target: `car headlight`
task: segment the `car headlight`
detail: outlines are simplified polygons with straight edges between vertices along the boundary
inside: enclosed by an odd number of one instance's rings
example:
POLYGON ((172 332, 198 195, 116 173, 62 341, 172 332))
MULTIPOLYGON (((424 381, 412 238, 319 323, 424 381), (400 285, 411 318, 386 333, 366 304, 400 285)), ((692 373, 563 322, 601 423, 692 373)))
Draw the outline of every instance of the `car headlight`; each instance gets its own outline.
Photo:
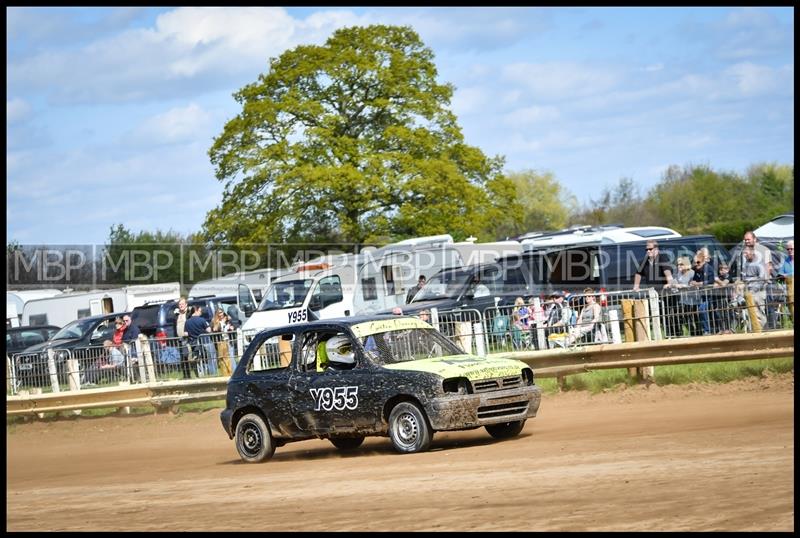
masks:
POLYGON ((534 376, 533 372, 531 368, 524 368, 522 371, 522 378, 525 385, 534 385, 534 376))
POLYGON ((471 386, 469 382, 466 378, 461 377, 457 378, 448 378, 443 381, 443 389, 445 393, 467 394, 471 393, 471 386))

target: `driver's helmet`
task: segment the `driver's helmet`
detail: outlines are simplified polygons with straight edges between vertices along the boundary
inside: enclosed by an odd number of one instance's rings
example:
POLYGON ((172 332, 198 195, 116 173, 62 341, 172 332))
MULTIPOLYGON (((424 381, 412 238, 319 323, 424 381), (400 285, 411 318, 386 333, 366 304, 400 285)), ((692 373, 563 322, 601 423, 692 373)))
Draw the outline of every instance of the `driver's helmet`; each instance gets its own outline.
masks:
POLYGON ((328 340, 326 344, 326 349, 329 362, 335 362, 347 364, 354 364, 354 354, 351 341, 346 335, 336 335, 328 340))

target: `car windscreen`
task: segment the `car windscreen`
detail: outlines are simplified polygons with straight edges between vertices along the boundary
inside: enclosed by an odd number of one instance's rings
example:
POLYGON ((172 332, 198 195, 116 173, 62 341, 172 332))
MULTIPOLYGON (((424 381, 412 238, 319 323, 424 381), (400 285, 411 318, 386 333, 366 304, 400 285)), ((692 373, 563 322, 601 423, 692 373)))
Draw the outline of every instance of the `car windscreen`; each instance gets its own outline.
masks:
POLYGON ((458 355, 465 353, 452 343, 432 327, 429 328, 414 328, 393 330, 366 335, 360 338, 360 342, 371 361, 379 365, 388 365, 424 359, 458 355))
POLYGON ((97 322, 97 320, 89 319, 81 319, 72 322, 61 329, 50 340, 66 339, 81 338, 93 329, 97 322))
POLYGON ((414 297, 411 302, 417 302, 430 300, 447 299, 457 299, 463 291, 472 276, 472 272, 465 270, 457 270, 453 271, 443 271, 431 277, 424 286, 414 297))
POLYGON ((258 311, 262 311, 277 310, 287 308, 294 308, 302 306, 311 288, 314 281, 313 279, 297 279, 278 282, 274 282, 269 288, 263 298, 259 306, 258 311))

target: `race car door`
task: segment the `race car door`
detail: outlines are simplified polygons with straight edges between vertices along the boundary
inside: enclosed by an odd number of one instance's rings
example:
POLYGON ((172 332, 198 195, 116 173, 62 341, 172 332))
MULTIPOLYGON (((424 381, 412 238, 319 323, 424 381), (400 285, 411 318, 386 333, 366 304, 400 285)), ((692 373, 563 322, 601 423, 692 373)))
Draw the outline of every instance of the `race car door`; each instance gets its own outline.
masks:
POLYGON ((374 417, 365 416, 366 408, 360 404, 360 400, 370 388, 363 382, 369 378, 358 364, 358 359, 353 351, 352 339, 342 331, 333 328, 306 331, 300 334, 300 359, 289 380, 292 411, 295 423, 302 429, 314 435, 327 434, 344 434, 364 430, 367 425, 375 423, 374 417), (348 340, 350 344, 351 361, 342 362, 346 354, 328 353, 328 340, 348 340))

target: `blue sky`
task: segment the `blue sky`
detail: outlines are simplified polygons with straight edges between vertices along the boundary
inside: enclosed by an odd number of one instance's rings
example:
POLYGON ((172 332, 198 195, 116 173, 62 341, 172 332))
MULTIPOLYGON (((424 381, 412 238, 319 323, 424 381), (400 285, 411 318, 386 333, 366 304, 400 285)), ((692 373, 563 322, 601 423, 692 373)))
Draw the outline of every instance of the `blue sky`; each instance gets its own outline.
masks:
POLYGON ((225 124, 241 110, 231 95, 265 71, 268 59, 300 44, 321 44, 339 27, 378 23, 411 25, 434 52, 440 80, 456 86, 452 104, 468 143, 480 147, 488 156, 505 155, 507 172, 529 169, 551 173, 582 204, 598 198, 605 187, 613 188, 622 177, 633 178, 644 195, 670 165, 708 164, 716 169, 744 173, 750 165, 763 162, 794 164, 794 45, 793 8, 272 8, 7 8, 7 239, 27 244, 103 244, 113 223, 123 223, 131 230, 172 230, 184 234, 199 230, 207 212, 221 202, 222 186, 216 179, 206 152, 225 124))

